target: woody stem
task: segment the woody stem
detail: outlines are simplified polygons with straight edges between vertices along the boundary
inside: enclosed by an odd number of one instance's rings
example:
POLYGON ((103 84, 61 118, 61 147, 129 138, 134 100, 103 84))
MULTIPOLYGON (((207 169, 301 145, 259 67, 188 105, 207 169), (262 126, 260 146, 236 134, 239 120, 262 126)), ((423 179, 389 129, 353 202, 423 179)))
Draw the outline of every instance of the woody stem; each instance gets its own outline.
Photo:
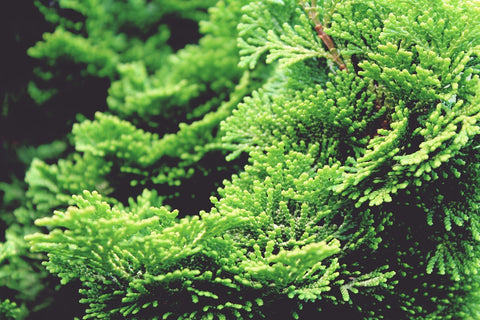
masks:
POLYGON ((340 57, 333 41, 331 37, 323 31, 323 26, 318 17, 318 14, 316 10, 317 4, 317 0, 311 0, 310 6, 304 4, 304 7, 307 12, 309 18, 313 21, 315 25, 315 29, 319 37, 323 42, 328 49, 331 55, 332 60, 338 65, 341 70, 345 70, 346 66, 340 57))
POLYGON ((346 66, 340 57, 337 50, 331 37, 323 31, 323 27, 320 23, 315 25, 315 31, 316 29, 318 35, 322 40, 328 49, 332 56, 332 60, 337 63, 340 69, 342 70, 346 69, 346 66))

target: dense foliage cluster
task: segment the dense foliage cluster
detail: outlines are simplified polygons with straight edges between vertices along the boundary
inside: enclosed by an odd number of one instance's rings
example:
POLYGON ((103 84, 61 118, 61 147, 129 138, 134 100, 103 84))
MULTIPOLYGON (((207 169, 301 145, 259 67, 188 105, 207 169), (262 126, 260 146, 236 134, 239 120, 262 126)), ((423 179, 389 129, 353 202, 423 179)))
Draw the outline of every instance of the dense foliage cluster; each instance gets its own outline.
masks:
POLYGON ((27 51, 38 62, 27 90, 34 104, 47 107, 70 91, 78 91, 94 81, 108 82, 108 93, 96 112, 76 111, 71 134, 44 145, 20 148, 16 157, 29 167, 23 184, 16 176, 0 185, 4 201, 1 213, 7 227, 4 242, 0 244, 0 284, 10 290, 0 303, 0 317, 15 319, 51 316, 60 303, 77 306, 64 316, 91 319, 308 319, 314 317, 358 319, 476 319, 480 318, 480 217, 479 213, 480 119, 480 2, 455 0, 390 1, 382 0, 273 0, 173 1, 60 0, 35 2, 53 29, 27 51))

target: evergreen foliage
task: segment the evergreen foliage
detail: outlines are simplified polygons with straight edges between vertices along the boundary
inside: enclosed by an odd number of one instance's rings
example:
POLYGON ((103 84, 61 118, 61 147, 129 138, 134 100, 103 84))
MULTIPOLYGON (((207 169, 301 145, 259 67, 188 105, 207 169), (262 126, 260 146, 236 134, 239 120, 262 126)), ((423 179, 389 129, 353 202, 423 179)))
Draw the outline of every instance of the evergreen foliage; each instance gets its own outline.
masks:
POLYGON ((2 301, 0 304, 0 314, 2 315, 2 319, 10 320, 14 320, 19 318, 21 314, 22 311, 18 308, 15 302, 12 302, 7 299, 7 300, 2 301))
POLYGON ((8 211, 6 240, 0 247, 0 280, 15 293, 17 304, 5 299, 0 305, 0 316, 26 318, 27 309, 55 302, 34 300, 55 283, 47 273, 57 276, 62 287, 79 288, 80 299, 71 299, 84 305, 83 319, 306 319, 314 317, 357 319, 480 319, 480 216, 478 211, 480 124, 480 2, 453 0, 396 1, 311 0, 137 1, 62 1, 37 4, 56 29, 28 51, 31 56, 45 61, 44 70, 37 70, 40 81, 30 83, 30 93, 39 105, 54 98, 58 79, 105 78, 111 83, 106 102, 109 108, 90 117, 79 115, 71 133, 72 150, 60 141, 38 148, 25 148, 18 156, 31 165, 25 177, 26 189, 19 180, 0 185, 8 211), (177 22, 199 25, 200 39, 195 43, 178 45, 174 27, 177 22), (65 64, 77 66, 77 74, 63 75, 65 64), (29 271, 35 285, 24 291, 29 271), (5 281, 5 274, 19 275, 5 281))

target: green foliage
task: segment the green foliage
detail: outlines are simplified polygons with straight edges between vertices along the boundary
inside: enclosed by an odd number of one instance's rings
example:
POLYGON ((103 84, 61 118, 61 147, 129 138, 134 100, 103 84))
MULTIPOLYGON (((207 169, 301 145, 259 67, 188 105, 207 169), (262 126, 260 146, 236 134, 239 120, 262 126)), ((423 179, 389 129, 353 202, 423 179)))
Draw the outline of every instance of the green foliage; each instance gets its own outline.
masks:
POLYGON ((37 220, 36 225, 57 227, 49 235, 37 234, 28 236, 27 240, 37 244, 31 248, 35 251, 49 251, 49 261, 45 264, 48 270, 59 275, 64 284, 78 277, 86 287, 80 291, 86 297, 81 301, 90 305, 85 318, 150 317, 159 319, 163 312, 165 320, 171 317, 184 318, 199 317, 213 312, 229 316, 251 312, 252 302, 260 306, 266 295, 279 294, 288 286, 288 297, 298 296, 303 300, 318 299, 321 292, 329 290, 328 283, 339 274, 333 272, 338 265, 334 262, 327 268, 321 261, 339 251, 338 241, 311 243, 292 250, 282 250, 274 255, 274 240, 262 250, 258 244, 254 245, 255 251, 245 255, 246 251, 230 237, 223 237, 224 234, 255 222, 247 217, 233 213, 221 215, 204 213, 201 220, 196 217, 173 221, 177 214, 157 205, 155 192, 144 191, 137 201, 129 200, 129 207, 112 207, 96 192, 74 197, 76 205, 64 212, 56 211, 54 216, 37 220), (258 291, 263 287, 269 287, 266 293, 256 292, 257 297, 253 302, 249 296, 241 297, 243 291, 258 291), (231 293, 225 296, 220 293, 225 290, 231 293), (298 287, 301 283, 309 284, 304 288, 298 287), (156 317, 148 307, 159 313, 156 317), (100 288, 117 288, 112 291, 100 288), (176 294, 169 293, 175 287, 176 294), (298 266, 300 260, 303 266, 298 266))
POLYGON ((263 3, 253 2, 244 8, 245 14, 242 18, 242 23, 239 24, 240 36, 239 40, 240 54, 242 55, 241 64, 253 68, 256 64, 262 54, 266 53, 266 62, 270 63, 278 59, 281 66, 287 66, 306 59, 318 57, 325 57, 326 53, 316 36, 310 31, 310 21, 306 15, 301 13, 300 8, 292 9, 296 7, 296 1, 279 2, 272 1, 272 2, 263 3), (265 22, 259 25, 255 22, 260 20, 265 22))
MULTIPOLYGON (((57 89, 52 83, 63 77, 51 67, 67 64, 82 66, 72 78, 105 77, 111 84, 106 101, 108 109, 94 113, 94 117, 78 116, 71 135, 72 151, 60 142, 36 149, 20 149, 19 158, 31 164, 25 178, 27 191, 19 181, 0 185, 13 211, 4 219, 10 226, 0 250, 0 278, 5 286, 20 292, 25 286, 28 260, 44 261, 30 291, 15 297, 21 301, 33 300, 49 284, 45 272, 58 276, 62 286, 78 286, 85 319, 304 319, 313 317, 357 319, 479 319, 480 218, 478 212, 480 125, 480 3, 476 1, 439 0, 411 1, 302 1, 288 0, 207 2, 203 1, 68 1, 58 1, 59 9, 38 2, 47 19, 58 27, 28 51, 31 56, 44 59, 46 70, 37 71, 45 91, 31 85, 31 94, 40 104, 52 98, 57 89), (194 43, 177 45, 174 21, 198 24, 201 35, 194 43), (3 281, 17 267, 18 277, 3 281)), ((7 299, 2 305, 7 312, 17 311, 7 299)))
POLYGON ((2 319, 9 320, 13 320, 17 319, 21 316, 22 312, 22 310, 17 306, 15 302, 11 302, 11 301, 7 299, 8 300, 3 300, 0 304, 0 315, 2 319))
POLYGON ((55 285, 46 276, 45 270, 38 264, 42 256, 30 253, 23 239, 25 235, 39 231, 32 223, 37 218, 51 215, 52 211, 74 204, 71 196, 88 190, 101 192, 109 203, 119 205, 133 193, 140 191, 147 185, 151 188, 157 186, 163 194, 158 196, 159 200, 170 199, 170 204, 197 211, 208 203, 208 197, 236 164, 226 164, 221 153, 214 146, 218 124, 229 115, 238 102, 255 87, 261 73, 246 73, 237 67, 236 30, 228 27, 240 13, 241 3, 222 3, 212 9, 211 20, 203 20, 201 28, 206 34, 198 44, 192 44, 183 49, 183 36, 176 31, 176 38, 169 39, 169 27, 178 28, 178 23, 190 25, 195 31, 198 20, 207 18, 203 9, 213 5, 204 1, 192 1, 180 5, 174 1, 159 1, 148 4, 137 2, 89 2, 62 1, 37 4, 49 20, 58 26, 52 34, 45 34, 44 39, 29 50, 29 54, 44 61, 42 71, 36 71, 41 79, 30 84, 30 88, 42 87, 37 93, 48 96, 41 101, 33 94, 39 104, 47 104, 58 97, 48 95, 64 77, 66 68, 70 71, 63 84, 69 90, 75 90, 78 82, 92 81, 91 76, 109 78, 112 83, 107 101, 111 112, 118 114, 97 113, 93 121, 77 116, 82 123, 75 124, 71 140, 75 145, 76 151, 61 155, 66 145, 61 141, 40 148, 24 147, 17 150, 19 160, 30 166, 25 179, 28 185, 28 190, 21 184, 1 183, 5 201, 12 199, 8 207, 2 208, 2 216, 9 227, 6 233, 6 246, 14 249, 2 265, 5 277, 2 284, 17 292, 17 298, 30 304, 35 298, 40 306, 28 305, 29 310, 39 310, 52 303, 39 303, 41 295, 50 297, 44 290, 55 285), (204 197, 192 193, 192 185, 179 186, 190 178, 193 184, 207 184, 203 189, 204 197), (211 176, 210 171, 223 172, 219 177, 211 176), (144 157, 138 157, 139 149, 143 149, 144 157), (116 147, 108 145, 117 140, 116 147), (80 15, 86 20, 76 21, 80 15), (225 20, 225 11, 231 19, 225 20), (124 12, 136 13, 136 17, 124 12), (30 289, 24 288, 30 282, 30 289), (213 68, 217 73, 209 72, 213 68))
MULTIPOLYGON (((119 116, 97 113, 94 120, 75 124, 73 131, 76 152, 52 167, 35 160, 26 176, 37 206, 53 208, 68 203, 68 199, 58 194, 76 194, 84 190, 98 190, 105 194, 116 193, 129 194, 128 186, 160 184, 178 186, 186 179, 196 176, 206 177, 211 169, 200 163, 201 158, 207 158, 221 164, 223 156, 215 147, 217 125, 229 115, 238 102, 257 85, 253 80, 259 77, 254 73, 244 72, 236 67, 238 56, 235 51, 236 30, 223 31, 222 23, 228 26, 222 14, 228 12, 230 16, 240 15, 241 5, 237 2, 226 4, 222 2, 212 10, 211 20, 202 22, 201 30, 207 32, 198 45, 189 45, 175 54, 170 54, 154 74, 150 74, 144 60, 116 63, 120 78, 112 83, 107 100, 110 110, 119 116), (113 182, 112 177, 119 174, 124 177, 113 182), (222 30, 213 27, 217 21, 222 30), (136 124, 152 131, 136 128, 136 124), (83 186, 78 189, 80 180, 83 186)), ((92 35, 81 41, 94 42, 98 39, 92 35)), ((169 197, 174 198, 178 192, 167 191, 169 197)), ((41 47, 49 41, 36 45, 41 47)))
MULTIPOLYGON (((35 219, 41 216, 43 211, 36 208, 25 192, 25 183, 13 177, 12 183, 0 182, 0 189, 3 193, 2 206, 0 211, 2 222, 9 226, 4 232, 5 241, 0 244, 0 283, 2 290, 11 292, 10 299, 18 302, 17 308, 7 312, 7 307, 16 303, 8 303, 4 299, 5 310, 0 312, 7 319, 24 319, 32 309, 40 309, 51 303, 51 297, 41 295, 46 293, 48 273, 41 265, 42 256, 31 252, 23 236, 39 231, 34 225, 35 219)), ((37 147, 22 147, 17 149, 18 159, 27 165, 34 159, 41 159, 45 160, 57 158, 65 149, 65 142, 56 141, 50 144, 41 145, 37 147)))

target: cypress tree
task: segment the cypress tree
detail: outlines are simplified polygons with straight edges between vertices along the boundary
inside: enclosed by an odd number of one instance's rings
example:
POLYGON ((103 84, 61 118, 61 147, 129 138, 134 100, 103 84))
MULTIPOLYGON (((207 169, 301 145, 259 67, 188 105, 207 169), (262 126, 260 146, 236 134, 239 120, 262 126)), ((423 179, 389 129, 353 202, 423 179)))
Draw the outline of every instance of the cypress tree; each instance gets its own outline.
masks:
MULTIPOLYGON (((80 116, 71 133, 72 149, 55 162, 34 158, 26 175, 28 189, 22 206, 15 211, 17 222, 6 231, 13 235, 2 246, 2 256, 24 261, 28 256, 60 279, 61 285, 79 288, 80 298, 72 297, 71 304, 84 304, 83 319, 307 319, 315 317, 359 319, 479 319, 480 224, 478 191, 480 114, 480 2, 455 0, 389 1, 317 0, 131 1, 58 1, 58 8, 39 3, 40 9, 58 27, 28 51, 31 56, 45 61, 46 70, 65 60, 82 67, 76 77, 98 77, 110 80, 106 110, 95 113, 94 117, 80 116), (174 27, 184 23, 188 27, 199 25, 199 41, 180 45, 174 27)), ((32 97, 42 104, 58 93, 50 80, 69 75, 40 69, 38 74, 48 74, 30 85, 32 97)), ((6 299, 0 306, 12 313, 18 306, 6 299)))

